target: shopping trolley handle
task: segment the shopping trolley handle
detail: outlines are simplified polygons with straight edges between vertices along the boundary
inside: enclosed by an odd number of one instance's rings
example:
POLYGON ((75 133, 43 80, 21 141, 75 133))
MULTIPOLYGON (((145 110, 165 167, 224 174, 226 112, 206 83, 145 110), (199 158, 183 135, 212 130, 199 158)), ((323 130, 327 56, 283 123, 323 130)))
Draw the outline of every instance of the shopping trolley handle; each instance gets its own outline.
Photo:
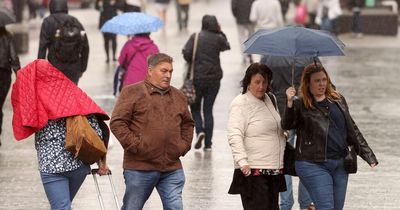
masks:
MULTIPOLYGON (((93 169, 91 170, 91 174, 97 174, 99 169, 97 168, 98 169, 93 169)), ((109 168, 107 175, 112 175, 112 173, 110 169, 109 168)))

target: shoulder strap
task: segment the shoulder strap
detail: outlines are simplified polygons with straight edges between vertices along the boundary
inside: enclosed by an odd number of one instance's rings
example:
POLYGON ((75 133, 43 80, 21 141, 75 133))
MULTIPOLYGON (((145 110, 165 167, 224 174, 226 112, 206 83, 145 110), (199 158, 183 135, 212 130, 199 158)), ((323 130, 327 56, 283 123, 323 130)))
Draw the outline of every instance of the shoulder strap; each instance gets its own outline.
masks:
POLYGON ((121 67, 126 68, 127 68, 135 56, 137 51, 136 49, 135 51, 132 55, 128 61, 127 63, 126 60, 123 62, 123 66, 121 67))
POLYGON ((272 102, 276 110, 278 111, 277 107, 277 103, 275 95, 269 92, 268 94, 267 92, 267 94, 272 102))
POLYGON ((192 60, 190 68, 190 80, 193 80, 194 72, 194 63, 197 49, 198 41, 199 33, 195 33, 194 43, 192 55, 192 60))

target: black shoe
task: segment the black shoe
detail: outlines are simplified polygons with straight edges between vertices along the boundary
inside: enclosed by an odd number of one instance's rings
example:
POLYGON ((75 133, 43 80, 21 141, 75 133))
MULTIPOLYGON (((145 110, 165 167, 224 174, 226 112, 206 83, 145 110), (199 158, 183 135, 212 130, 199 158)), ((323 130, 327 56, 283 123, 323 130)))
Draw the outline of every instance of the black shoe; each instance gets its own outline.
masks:
POLYGON ((202 141, 203 141, 205 137, 205 133, 204 132, 200 132, 197 137, 197 141, 195 145, 195 149, 200 149, 202 145, 202 141))
POLYGON ((109 63, 109 59, 105 59, 107 60, 104 62, 109 63))

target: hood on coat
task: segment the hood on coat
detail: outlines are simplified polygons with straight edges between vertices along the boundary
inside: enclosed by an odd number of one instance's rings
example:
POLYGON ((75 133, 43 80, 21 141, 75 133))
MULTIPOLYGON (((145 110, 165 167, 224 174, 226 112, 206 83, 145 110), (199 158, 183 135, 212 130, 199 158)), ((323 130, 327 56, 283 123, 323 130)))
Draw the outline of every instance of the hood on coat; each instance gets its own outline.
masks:
POLYGON ((49 6, 50 14, 63 13, 68 13, 68 7, 67 0, 50 0, 49 6))
POLYGON ((216 16, 212 15, 204 15, 202 19, 202 30, 204 30, 214 32, 220 32, 220 27, 218 22, 216 16))
POLYGON ((129 42, 131 42, 131 46, 136 50, 141 51, 146 51, 148 49, 149 45, 153 45, 153 40, 147 35, 148 36, 144 36, 146 35, 138 36, 137 35, 133 37, 129 42))

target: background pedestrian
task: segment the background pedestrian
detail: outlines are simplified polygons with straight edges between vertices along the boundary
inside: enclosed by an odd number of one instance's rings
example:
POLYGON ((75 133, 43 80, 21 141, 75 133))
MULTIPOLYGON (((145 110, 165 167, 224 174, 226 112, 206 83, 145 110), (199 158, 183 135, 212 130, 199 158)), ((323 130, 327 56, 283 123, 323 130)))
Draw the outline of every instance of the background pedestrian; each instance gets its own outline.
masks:
POLYGON ((81 23, 74 17, 68 14, 68 6, 66 0, 51 0, 49 4, 50 15, 44 19, 41 26, 39 46, 38 55, 38 59, 48 59, 48 61, 63 73, 72 81, 77 84, 80 78, 87 68, 89 53, 89 45, 85 30, 81 23), (65 39, 66 35, 71 36, 67 42, 65 39))
POLYGON ((177 18, 179 29, 179 31, 187 31, 188 22, 189 18, 189 10, 192 0, 176 0, 177 14, 177 18))
POLYGON ((11 86, 12 76, 12 69, 16 73, 20 69, 20 65, 19 58, 15 50, 12 39, 12 35, 6 30, 5 26, 0 26, 0 147, 1 145, 1 137, 3 121, 3 106, 5 102, 8 93, 11 86))
POLYGON ((361 22, 361 13, 362 9, 365 5, 365 1, 361 0, 350 0, 349 2, 349 6, 353 14, 352 30, 352 34, 354 38, 362 38, 363 36, 361 22))
MULTIPOLYGON (((100 30, 102 26, 103 26, 105 22, 111 19, 115 16, 117 15, 117 11, 116 2, 115 0, 96 0, 95 7, 100 13, 99 28, 100 30)), ((116 61, 117 38, 117 34, 108 33, 104 33, 103 31, 104 47, 106 54, 106 63, 109 63, 109 58, 110 58, 109 53, 110 43, 111 45, 112 53, 112 57, 113 61, 116 61)))
MULTIPOLYGON (((214 103, 220 88, 220 84, 223 74, 220 61, 220 52, 230 49, 230 46, 225 35, 222 31, 216 17, 212 15, 204 15, 202 19, 202 29, 199 33, 197 49, 194 64, 194 75, 193 79, 196 92, 196 99, 194 104, 190 105, 190 109, 195 123, 197 138, 195 146, 195 150, 202 147, 202 141, 205 140, 205 145, 204 149, 207 151, 211 151, 213 130, 214 126, 213 109, 214 103)), ((183 56, 186 61, 190 63, 192 60, 192 55, 193 51, 195 34, 192 34, 182 50, 183 56)))
MULTIPOLYGON (((255 29, 253 28, 255 27, 254 23, 250 21, 250 13, 252 4, 255 0, 232 0, 231 3, 231 9, 236 21, 239 40, 240 48, 241 46, 241 52, 245 51, 244 50, 244 46, 243 43, 253 34, 255 29)), ((242 53, 242 64, 245 64, 244 65, 253 63, 253 60, 251 54, 248 54, 242 53)))
POLYGON ((255 0, 252 5, 250 15, 250 20, 255 23, 255 27, 256 31, 260 29, 271 29, 284 26, 284 22, 280 4, 278 0, 255 0))
POLYGON ((147 62, 147 58, 152 55, 160 52, 157 46, 150 37, 150 33, 145 33, 143 34, 138 34, 134 35, 131 39, 126 42, 121 51, 119 58, 119 64, 123 66, 126 71, 123 77, 123 87, 132 84, 139 82, 144 80, 147 74, 148 69, 147 62))

